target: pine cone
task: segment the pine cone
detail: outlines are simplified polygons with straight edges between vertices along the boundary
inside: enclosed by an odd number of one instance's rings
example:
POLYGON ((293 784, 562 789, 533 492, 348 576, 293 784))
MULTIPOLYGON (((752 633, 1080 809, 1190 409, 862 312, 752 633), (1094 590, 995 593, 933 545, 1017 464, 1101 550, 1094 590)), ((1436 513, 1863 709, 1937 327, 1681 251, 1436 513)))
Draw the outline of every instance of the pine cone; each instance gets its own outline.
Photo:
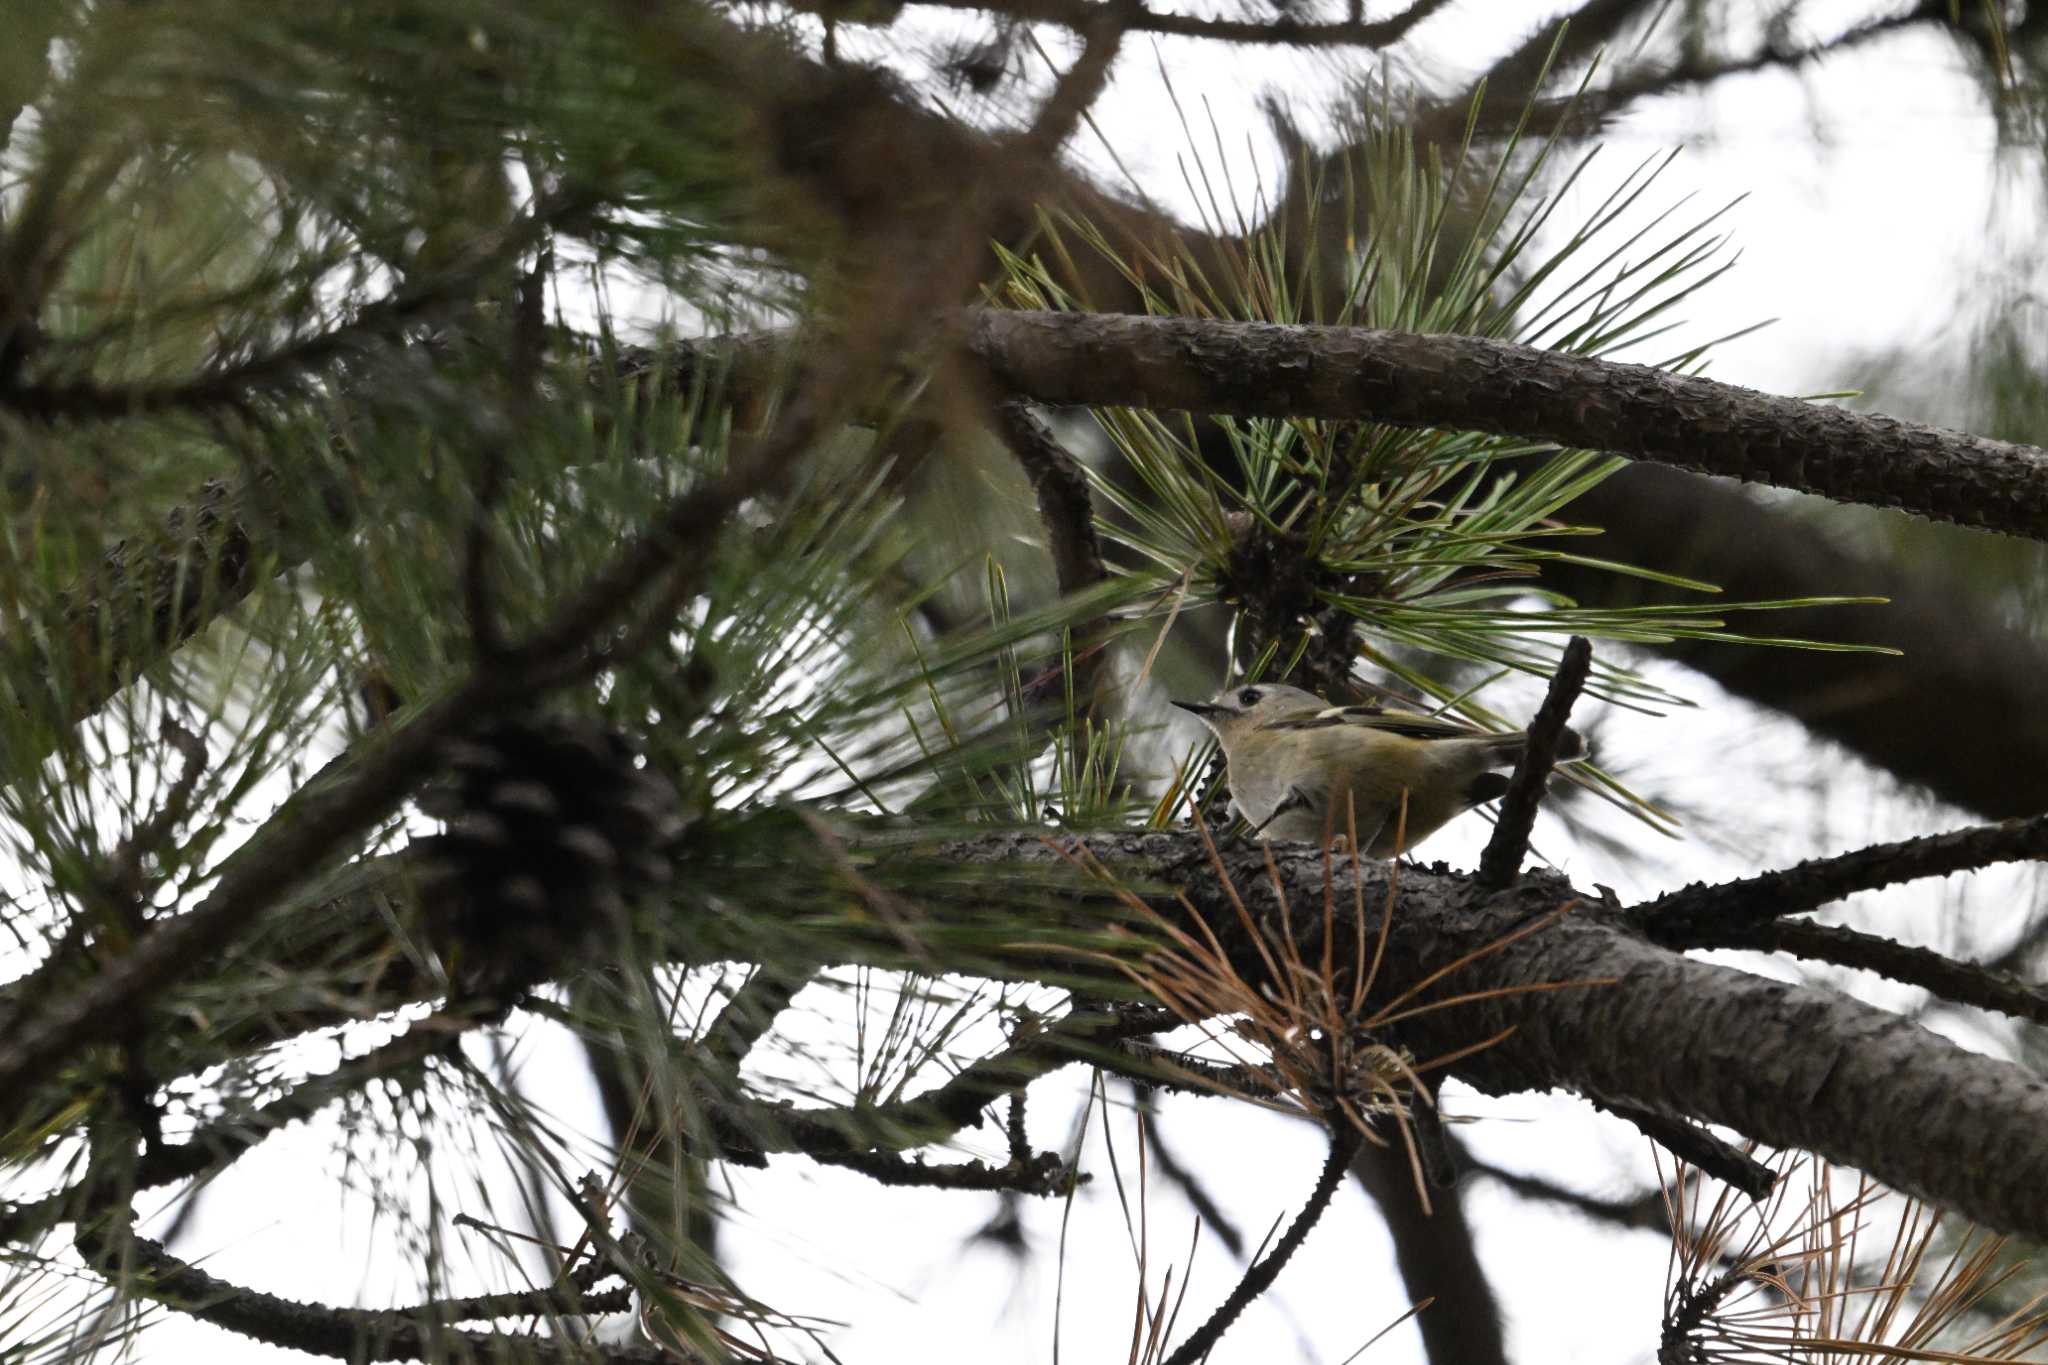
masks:
POLYGON ((420 809, 448 824, 445 832, 424 841, 425 852, 456 893, 447 948, 454 974, 470 986, 500 990, 522 987, 577 962, 607 930, 614 938, 625 929, 629 903, 665 885, 671 874, 669 851, 684 825, 673 791, 637 764, 637 750, 626 738, 591 721, 552 717, 520 717, 501 721, 442 746, 448 776, 419 797, 420 809))

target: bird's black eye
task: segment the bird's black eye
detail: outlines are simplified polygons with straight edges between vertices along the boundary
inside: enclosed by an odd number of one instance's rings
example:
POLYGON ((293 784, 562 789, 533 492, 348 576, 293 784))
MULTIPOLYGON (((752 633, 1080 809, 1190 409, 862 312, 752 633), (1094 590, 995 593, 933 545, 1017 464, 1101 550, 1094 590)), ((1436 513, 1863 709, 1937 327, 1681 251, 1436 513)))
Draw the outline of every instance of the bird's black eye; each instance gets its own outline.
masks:
POLYGON ((1260 700, 1261 694, 1257 688, 1246 687, 1238 693, 1237 698, 1240 705, 1248 707, 1254 705, 1260 700))

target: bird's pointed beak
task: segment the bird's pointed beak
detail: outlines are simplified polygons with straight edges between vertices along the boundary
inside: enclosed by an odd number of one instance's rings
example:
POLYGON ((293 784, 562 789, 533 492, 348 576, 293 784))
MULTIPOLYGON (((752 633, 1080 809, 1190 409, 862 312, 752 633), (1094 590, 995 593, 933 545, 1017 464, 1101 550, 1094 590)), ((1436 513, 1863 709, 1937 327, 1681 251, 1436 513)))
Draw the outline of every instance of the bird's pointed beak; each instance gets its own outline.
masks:
POLYGON ((1212 703, 1174 700, 1170 704, 1206 721, 1218 717, 1232 713, 1229 708, 1212 703))

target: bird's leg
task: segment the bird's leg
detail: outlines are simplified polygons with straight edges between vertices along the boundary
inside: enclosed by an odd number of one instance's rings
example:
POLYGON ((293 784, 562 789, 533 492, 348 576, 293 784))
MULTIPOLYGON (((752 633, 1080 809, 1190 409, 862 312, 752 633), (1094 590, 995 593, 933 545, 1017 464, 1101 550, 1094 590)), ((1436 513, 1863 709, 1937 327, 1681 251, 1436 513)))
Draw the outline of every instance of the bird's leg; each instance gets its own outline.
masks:
POLYGON ((1300 787, 1289 787, 1289 794, 1279 802, 1269 815, 1250 831, 1252 837, 1257 838, 1262 836, 1265 829, 1284 815, 1296 810, 1312 809, 1313 801, 1300 787))

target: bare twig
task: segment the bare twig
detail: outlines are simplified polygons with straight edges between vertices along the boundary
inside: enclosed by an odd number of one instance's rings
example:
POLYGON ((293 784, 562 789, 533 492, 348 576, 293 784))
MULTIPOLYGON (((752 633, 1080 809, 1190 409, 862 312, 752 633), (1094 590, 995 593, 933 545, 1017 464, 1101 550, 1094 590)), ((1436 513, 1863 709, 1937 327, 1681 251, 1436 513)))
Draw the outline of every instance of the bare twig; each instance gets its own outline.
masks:
POLYGON ((535 1290, 519 1290, 447 1299, 431 1299, 403 1308, 377 1311, 396 1317, 450 1324, 454 1323, 575 1313, 588 1314, 627 1312, 632 1308, 629 1289, 596 1290, 598 1283, 620 1272, 605 1259, 591 1257, 566 1272, 559 1286, 535 1290))
POLYGON ((1467 1154, 1466 1167, 1476 1176, 1495 1181, 1520 1198, 1530 1201, 1542 1201, 1577 1212, 1592 1220, 1612 1227, 1668 1234, 1670 1229, 1666 1200, 1660 1191, 1653 1189, 1635 1198, 1607 1199, 1575 1191, 1546 1178, 1509 1170, 1485 1161, 1473 1159, 1467 1154))
POLYGON ((1769 1196, 1778 1173, 1695 1123, 1624 1106, 1598 1104, 1601 1108, 1626 1120, 1680 1160, 1716 1178, 1756 1201, 1769 1196))
MULTIPOLYGON (((154 1146, 139 1159, 130 1178, 134 1190, 141 1191, 223 1170, 273 1133, 311 1117, 321 1109, 377 1080, 404 1074, 421 1066, 428 1058, 456 1046, 463 1027, 469 1022, 443 1012, 414 1024, 406 1032, 353 1059, 346 1060, 328 1072, 308 1078, 292 1090, 253 1111, 228 1115, 197 1130, 179 1144, 154 1146)), ((83 1182, 57 1193, 0 1211, 0 1243, 17 1242, 78 1213, 83 1182)))
POLYGON ((1266 1257, 1249 1269, 1223 1304, 1165 1360, 1165 1365, 1191 1365, 1207 1356, 1248 1304, 1268 1289, 1327 1208, 1364 1135, 1352 1124, 1340 1122, 1335 1128, 1325 1165, 1306 1206, 1266 1257))
POLYGON ((722 1073, 736 1073, 748 1054, 816 973, 814 968, 791 969, 776 965, 763 965, 740 985, 696 1043, 696 1048, 714 1068, 722 1073))
POLYGON ((1045 528, 1059 592, 1069 596, 1104 580, 1108 575, 1094 523, 1094 513, 1087 473, 1022 400, 1007 400, 996 406, 1000 429, 1006 444, 1031 483, 1045 528))
POLYGON ((1730 945, 1788 952, 1807 959, 1872 972, 1903 984, 1923 988, 1939 999, 2048 1025, 2048 991, 1994 967, 1958 961, 1941 953, 1846 927, 1799 920, 1758 925, 1739 937, 1751 940, 1730 945))
POLYGON ((2000 862, 2048 859, 2048 814, 1875 845, 1830 858, 1803 861, 1793 867, 1721 884, 1695 884, 1633 909, 1630 918, 1653 940, 1675 948, 1728 943, 1778 918, 1805 912, 1850 895, 1912 880, 1972 870, 2000 862))
MULTIPOLYGON (((1396 43, 1416 24, 1444 6, 1448 0, 1418 0, 1406 12, 1375 22, 1310 23, 1284 18, 1267 21, 1217 19, 1140 9, 1128 21, 1129 30, 1222 42, 1300 47, 1355 46, 1377 49, 1396 43)), ((1014 20, 1057 25, 1082 32, 1102 5, 1094 0, 912 0, 922 5, 993 13, 1014 20)), ((796 8, 827 9, 826 0, 807 0, 796 8)))
POLYGON ((1165 1141, 1157 1108, 1149 1088, 1134 1084, 1138 1116, 1152 1167, 1187 1199, 1197 1218, 1220 1239, 1233 1258, 1242 1258, 1245 1251, 1244 1234, 1210 1194, 1208 1184, 1179 1160, 1165 1141))
MULTIPOLYGON (((1503 133, 1525 118, 1527 129, 1570 136, 1594 136, 1629 108, 1647 99, 1734 76, 1769 70, 1794 71, 1917 26, 1943 26, 1948 12, 1944 4, 1919 4, 1903 12, 1870 20, 1829 38, 1795 49, 1768 42, 1741 56, 1717 57, 1687 53, 1669 67, 1644 62, 1582 92, 1566 97, 1530 98, 1536 88, 1533 80, 1556 32, 1550 26, 1540 31, 1514 55, 1524 68, 1504 78, 1501 64, 1484 76, 1488 97, 1476 123, 1480 132, 1503 133)), ((1417 127, 1436 142, 1457 138, 1469 117, 1478 86, 1474 84, 1418 113, 1417 127)), ((1584 54, 1596 50, 1612 30, 1603 22, 1596 28, 1574 15, 1567 44, 1584 54)), ((1568 51, 1552 72, 1574 59, 1568 51)), ((1641 0, 1622 0, 1647 10, 1641 0)))
POLYGON ((841 1153, 814 1157, 820 1162, 860 1173, 883 1185, 971 1191, 1003 1191, 1045 1197, 1067 1193, 1075 1174, 1058 1153, 1046 1151, 999 1166, 973 1160, 936 1166, 920 1158, 908 1158, 889 1152, 841 1153))
MULTIPOLYGON (((156 1242, 110 1226, 113 1214, 81 1221, 76 1239, 81 1253, 114 1283, 164 1303, 193 1317, 257 1341, 348 1361, 439 1360, 453 1352, 487 1360, 502 1357, 541 1362, 614 1362, 618 1365, 674 1365, 674 1358, 659 1347, 581 1343, 544 1336, 470 1332, 449 1325, 450 1319, 417 1318, 397 1313, 297 1302, 222 1280, 172 1255, 156 1242)), ((552 1315, 592 1312, 593 1305, 571 1285, 560 1291, 541 1291, 526 1297, 528 1313, 552 1315)), ((452 1301, 457 1312, 483 1304, 503 1310, 504 1302, 492 1301, 452 1301)))
POLYGON ((1569 642, 1536 717, 1527 732, 1527 740, 1504 797, 1497 822, 1479 863, 1478 882, 1485 888, 1498 891, 1512 883, 1520 869, 1542 796, 1566 733, 1566 720, 1588 677, 1592 649, 1586 637, 1574 636, 1569 642))

